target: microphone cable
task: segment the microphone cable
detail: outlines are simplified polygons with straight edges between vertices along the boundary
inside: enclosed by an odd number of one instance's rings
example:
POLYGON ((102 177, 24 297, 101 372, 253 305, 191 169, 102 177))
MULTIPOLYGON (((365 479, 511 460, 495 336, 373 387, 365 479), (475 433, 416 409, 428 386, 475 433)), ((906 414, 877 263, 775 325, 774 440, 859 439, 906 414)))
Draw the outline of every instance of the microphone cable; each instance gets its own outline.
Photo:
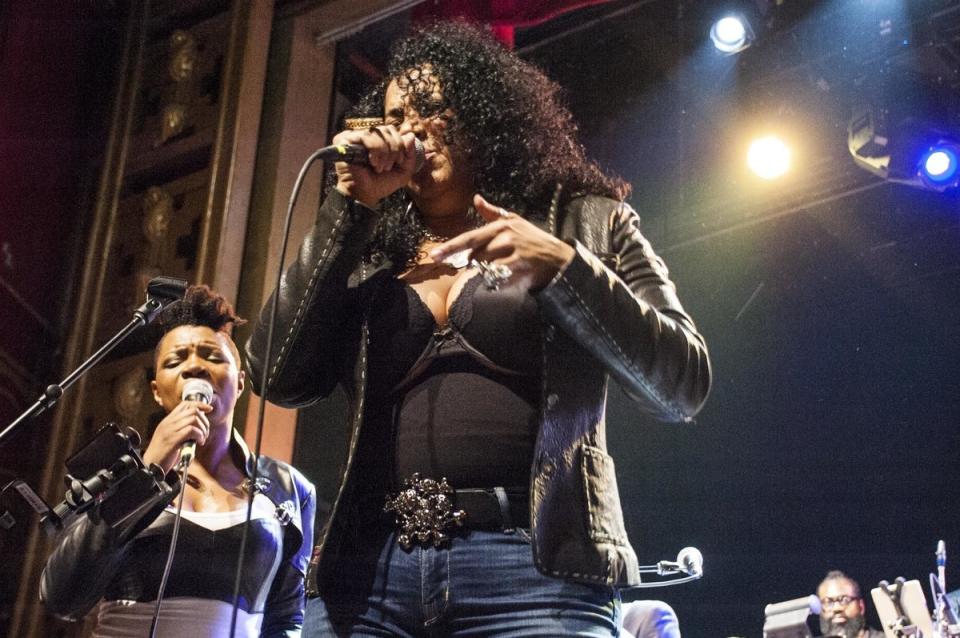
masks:
POLYGON ((182 464, 180 499, 176 510, 170 545, 164 570, 162 575, 150 628, 149 638, 155 638, 163 598, 168 579, 172 568, 182 516, 182 509, 185 498, 185 490, 189 469, 192 462, 192 457, 188 457, 186 463, 182 464))
MULTIPOLYGON (((284 270, 284 262, 288 247, 293 211, 308 170, 314 162, 329 154, 331 147, 323 147, 313 152, 304 162, 295 180, 285 215, 278 265, 269 315, 264 357, 264 364, 260 381, 261 392, 265 394, 268 382, 276 318, 279 302, 279 291, 284 270)), ((254 460, 247 506, 247 510, 241 538, 234 583, 231 621, 229 637, 234 638, 238 614, 240 587, 243 569, 243 559, 248 539, 249 524, 252 517, 253 501, 256 492, 265 413, 266 397, 260 396, 255 432, 255 441, 253 455, 254 460)), ((423 144, 415 137, 415 151, 417 158, 415 172, 421 169, 425 160, 423 144)))
POLYGON ((266 400, 265 396, 268 383, 274 332, 279 302, 279 291, 284 269, 284 263, 289 241, 293 210, 308 170, 317 159, 325 152, 327 148, 321 148, 314 152, 307 158, 299 172, 292 190, 284 221, 277 273, 269 315, 263 368, 260 383, 261 394, 259 402, 255 433, 255 441, 253 455, 253 469, 251 473, 246 516, 243 528, 235 573, 230 631, 229 638, 234 638, 237 624, 241 579, 243 571, 243 563, 248 537, 249 524, 252 517, 253 501, 256 493, 265 413, 266 400))

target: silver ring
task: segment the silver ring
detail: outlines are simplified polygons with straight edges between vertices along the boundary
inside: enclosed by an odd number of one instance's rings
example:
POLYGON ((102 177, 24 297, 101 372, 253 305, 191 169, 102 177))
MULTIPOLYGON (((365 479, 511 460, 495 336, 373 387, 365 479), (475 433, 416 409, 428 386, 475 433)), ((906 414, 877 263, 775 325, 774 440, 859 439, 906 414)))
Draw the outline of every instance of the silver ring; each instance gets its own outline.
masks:
POLYGON ((498 209, 498 213, 501 218, 508 218, 509 214, 503 207, 499 207, 498 209))
POLYGON ((499 290, 501 286, 505 284, 513 274, 512 269, 508 266, 504 264, 491 263, 484 260, 474 260, 473 265, 481 272, 484 282, 486 288, 494 291, 499 290))

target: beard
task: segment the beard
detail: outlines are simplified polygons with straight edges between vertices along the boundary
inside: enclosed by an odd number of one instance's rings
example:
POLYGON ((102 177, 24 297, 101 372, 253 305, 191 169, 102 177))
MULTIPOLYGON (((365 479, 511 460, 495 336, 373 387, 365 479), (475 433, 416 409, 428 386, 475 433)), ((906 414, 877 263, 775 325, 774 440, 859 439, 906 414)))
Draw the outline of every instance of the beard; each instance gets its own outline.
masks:
POLYGON ((820 627, 823 636, 836 636, 840 638, 857 638, 860 632, 865 626, 865 618, 862 616, 847 619, 846 623, 834 624, 832 617, 820 616, 820 627))

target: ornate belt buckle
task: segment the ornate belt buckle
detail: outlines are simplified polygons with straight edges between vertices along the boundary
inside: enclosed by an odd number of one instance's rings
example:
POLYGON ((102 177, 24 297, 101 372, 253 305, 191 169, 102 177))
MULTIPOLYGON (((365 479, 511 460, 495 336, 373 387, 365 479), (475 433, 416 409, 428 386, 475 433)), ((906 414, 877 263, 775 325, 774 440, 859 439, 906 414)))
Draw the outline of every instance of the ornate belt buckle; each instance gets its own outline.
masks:
POLYGON ((404 480, 402 489, 393 497, 388 496, 384 506, 384 512, 394 512, 399 530, 398 543, 407 551, 415 544, 425 547, 431 543, 438 548, 448 541, 450 529, 462 526, 467 514, 462 510, 454 510, 454 491, 445 478, 438 481, 420 477, 419 473, 414 473, 411 478, 404 480))

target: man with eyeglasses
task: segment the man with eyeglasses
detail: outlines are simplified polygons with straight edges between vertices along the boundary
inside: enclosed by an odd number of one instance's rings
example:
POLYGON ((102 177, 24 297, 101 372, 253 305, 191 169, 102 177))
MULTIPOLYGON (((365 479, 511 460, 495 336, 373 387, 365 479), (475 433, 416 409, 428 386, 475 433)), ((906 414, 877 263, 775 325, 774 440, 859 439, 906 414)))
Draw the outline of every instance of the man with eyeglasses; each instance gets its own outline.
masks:
POLYGON ((818 587, 817 594, 821 602, 820 627, 823 636, 846 638, 884 638, 884 633, 866 626, 865 607, 859 584, 841 571, 835 570, 828 573, 818 587))

